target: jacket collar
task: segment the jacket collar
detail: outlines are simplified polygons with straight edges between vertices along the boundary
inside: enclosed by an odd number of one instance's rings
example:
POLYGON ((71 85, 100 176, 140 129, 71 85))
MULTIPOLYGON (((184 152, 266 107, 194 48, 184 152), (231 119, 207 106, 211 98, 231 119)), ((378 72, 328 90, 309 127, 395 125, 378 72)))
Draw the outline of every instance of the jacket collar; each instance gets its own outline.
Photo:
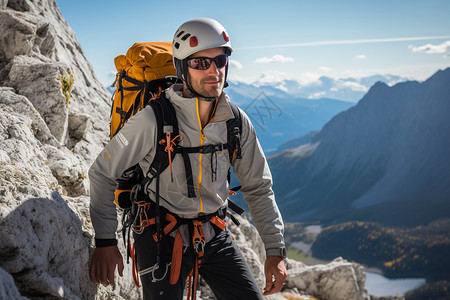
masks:
MULTIPOLYGON (((166 90, 166 96, 172 103, 176 107, 190 116, 197 118, 196 107, 197 98, 184 98, 182 92, 183 88, 183 84, 174 84, 166 90)), ((232 110, 229 104, 229 98, 224 91, 220 97, 219 97, 216 109, 214 115, 211 120, 210 123, 224 122, 234 117, 232 110)))

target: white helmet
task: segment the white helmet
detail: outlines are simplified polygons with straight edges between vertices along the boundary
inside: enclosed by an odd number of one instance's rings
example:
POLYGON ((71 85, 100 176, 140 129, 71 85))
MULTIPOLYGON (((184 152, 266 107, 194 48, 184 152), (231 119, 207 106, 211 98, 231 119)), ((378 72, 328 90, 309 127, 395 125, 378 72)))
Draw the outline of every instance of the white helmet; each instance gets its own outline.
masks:
MULTIPOLYGON (((181 25, 176 32, 173 38, 172 48, 173 50, 173 61, 176 71, 177 77, 182 80, 186 84, 188 92, 193 96, 200 97, 205 100, 210 101, 214 100, 214 98, 207 98, 199 94, 193 89, 190 86, 187 79, 188 73, 187 58, 193 54, 200 51, 212 48, 223 47, 226 55, 231 55, 232 49, 229 36, 225 29, 220 23, 213 19, 207 18, 200 18, 188 21, 181 25)), ((229 86, 226 80, 228 72, 228 63, 225 68, 225 87, 229 86)))
POLYGON ((173 38, 173 56, 179 60, 183 60, 195 53, 203 50, 218 47, 225 47, 227 50, 227 54, 230 55, 232 50, 229 36, 224 27, 218 21, 208 18, 200 18, 188 21, 181 25, 176 32, 173 38))

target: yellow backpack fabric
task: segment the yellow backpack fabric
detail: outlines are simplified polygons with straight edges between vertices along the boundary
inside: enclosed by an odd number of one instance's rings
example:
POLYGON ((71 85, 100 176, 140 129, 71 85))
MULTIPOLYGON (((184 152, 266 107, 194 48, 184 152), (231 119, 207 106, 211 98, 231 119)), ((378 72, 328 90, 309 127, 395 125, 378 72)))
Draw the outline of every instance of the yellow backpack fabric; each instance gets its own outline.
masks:
POLYGON ((176 71, 173 65, 172 56, 172 42, 144 42, 142 43, 136 43, 127 51, 126 55, 120 55, 113 59, 117 70, 116 83, 117 87, 114 96, 111 113, 110 139, 123 127, 127 120, 145 106, 148 101, 157 97, 162 90, 173 84, 176 80, 176 71))

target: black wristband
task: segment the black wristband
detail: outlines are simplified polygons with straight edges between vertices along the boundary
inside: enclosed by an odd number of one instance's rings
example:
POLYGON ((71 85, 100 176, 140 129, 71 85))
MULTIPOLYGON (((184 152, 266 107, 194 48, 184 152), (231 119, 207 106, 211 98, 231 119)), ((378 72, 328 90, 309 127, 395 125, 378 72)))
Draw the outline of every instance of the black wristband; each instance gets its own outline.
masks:
POLYGON ((285 259, 287 255, 285 246, 281 248, 276 249, 272 249, 266 250, 266 256, 279 256, 285 259))
POLYGON ((95 246, 98 248, 113 246, 117 246, 118 243, 117 239, 97 239, 96 237, 95 242, 95 246))

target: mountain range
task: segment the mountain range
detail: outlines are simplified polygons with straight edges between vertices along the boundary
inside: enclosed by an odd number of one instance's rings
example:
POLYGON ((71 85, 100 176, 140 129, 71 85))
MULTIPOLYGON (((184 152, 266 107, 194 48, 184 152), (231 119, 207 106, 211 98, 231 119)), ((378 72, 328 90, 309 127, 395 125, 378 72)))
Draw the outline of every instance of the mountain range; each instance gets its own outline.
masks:
POLYGON ((267 156, 271 156, 283 149, 282 143, 321 129, 333 116, 351 107, 360 100, 373 84, 380 81, 390 85, 405 80, 405 78, 393 75, 375 75, 359 78, 346 78, 336 79, 324 76, 308 83, 303 83, 297 80, 287 79, 275 81, 264 74, 251 84, 238 81, 229 81, 229 87, 225 88, 232 101, 239 105, 249 116, 256 129, 261 144, 267 156))
POLYGON ((396 83, 406 81, 406 77, 388 74, 384 75, 380 74, 357 78, 356 77, 338 78, 333 78, 325 76, 317 77, 313 75, 302 80, 286 79, 281 75, 276 77, 276 74, 264 73, 252 83, 245 83, 238 80, 230 80, 230 86, 226 91, 232 90, 236 93, 255 98, 259 93, 264 92, 268 97, 285 98, 293 98, 316 99, 325 98, 351 102, 356 103, 365 95, 372 85, 379 81, 383 82, 390 86, 396 83))
POLYGON ((230 85, 226 90, 232 101, 241 107, 249 117, 253 124, 257 133, 261 145, 267 155, 275 154, 279 146, 284 142, 290 139, 310 133, 311 131, 318 130, 336 114, 349 108, 355 103, 325 98, 317 99, 308 99, 275 93, 268 87, 265 89, 254 86, 241 83, 230 83, 230 85))
POLYGON ((362 220, 375 221, 392 225, 413 225, 424 224, 432 220, 450 216, 450 119, 448 115, 450 108, 450 68, 436 73, 424 82, 410 81, 399 83, 391 87, 381 82, 376 83, 356 105, 332 118, 320 131, 308 138, 304 138, 305 143, 293 148, 287 149, 271 157, 269 161, 274 180, 274 188, 279 206, 286 220, 291 221, 320 221, 324 223, 331 223, 352 220, 362 220))

